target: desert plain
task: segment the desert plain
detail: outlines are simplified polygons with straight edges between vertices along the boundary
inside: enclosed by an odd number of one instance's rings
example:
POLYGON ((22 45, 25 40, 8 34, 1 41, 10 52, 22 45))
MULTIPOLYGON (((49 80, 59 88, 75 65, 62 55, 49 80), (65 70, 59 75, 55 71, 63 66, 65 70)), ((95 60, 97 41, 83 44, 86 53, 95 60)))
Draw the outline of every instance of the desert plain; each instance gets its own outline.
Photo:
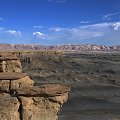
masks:
POLYGON ((39 85, 49 83, 51 84, 54 83, 71 86, 71 91, 70 93, 68 102, 64 105, 61 111, 59 116, 59 120, 114 120, 120 120, 120 53, 115 51, 115 52, 87 52, 83 51, 83 52, 52 51, 31 51, 33 52, 27 51, 23 51, 21 52, 16 52, 17 55, 21 61, 23 69, 23 72, 25 72, 34 80, 36 85, 39 85))

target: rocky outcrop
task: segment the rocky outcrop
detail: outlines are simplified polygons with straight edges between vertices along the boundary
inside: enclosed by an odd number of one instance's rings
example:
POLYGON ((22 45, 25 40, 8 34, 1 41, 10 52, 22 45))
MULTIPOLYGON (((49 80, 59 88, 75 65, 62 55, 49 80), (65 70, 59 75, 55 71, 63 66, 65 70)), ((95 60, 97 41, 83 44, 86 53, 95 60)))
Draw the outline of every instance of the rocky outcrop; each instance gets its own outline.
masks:
POLYGON ((30 79, 28 75, 24 73, 22 73, 22 69, 21 64, 18 59, 11 55, 11 57, 5 56, 6 55, 1 55, 0 58, 0 62, 1 62, 0 66, 1 70, 0 77, 0 120, 56 120, 58 119, 58 115, 63 104, 64 103, 68 100, 68 94, 70 90, 70 87, 56 84, 49 84, 38 86, 34 86, 34 81, 30 79))
POLYGON ((17 93, 21 102, 22 102, 22 106, 23 112, 22 111, 23 120, 53 120, 57 120, 58 118, 57 114, 59 114, 61 108, 64 102, 66 102, 68 98, 68 94, 66 93, 70 90, 65 86, 63 86, 55 84, 49 85, 50 84, 38 87, 36 86, 34 87, 21 89, 17 90, 17 93))

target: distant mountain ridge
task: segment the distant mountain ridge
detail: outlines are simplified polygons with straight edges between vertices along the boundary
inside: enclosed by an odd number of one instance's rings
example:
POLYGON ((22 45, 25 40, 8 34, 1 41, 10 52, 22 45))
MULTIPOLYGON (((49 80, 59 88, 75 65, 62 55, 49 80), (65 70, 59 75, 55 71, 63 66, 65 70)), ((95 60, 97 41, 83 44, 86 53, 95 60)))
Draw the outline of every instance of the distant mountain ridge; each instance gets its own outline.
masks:
POLYGON ((34 44, 0 44, 0 50, 57 50, 72 51, 102 51, 106 50, 115 51, 113 50, 118 51, 120 51, 120 45, 113 46, 99 45, 88 44, 86 45, 69 45, 71 44, 66 45, 62 45, 46 46, 34 44))

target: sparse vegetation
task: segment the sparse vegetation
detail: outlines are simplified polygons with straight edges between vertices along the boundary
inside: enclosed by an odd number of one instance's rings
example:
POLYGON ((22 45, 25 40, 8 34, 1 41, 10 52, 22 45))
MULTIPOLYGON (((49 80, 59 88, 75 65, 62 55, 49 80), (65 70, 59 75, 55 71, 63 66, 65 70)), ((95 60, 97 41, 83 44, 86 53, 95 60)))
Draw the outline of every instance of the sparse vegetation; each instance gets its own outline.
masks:
POLYGON ((71 53, 50 51, 32 52, 25 51, 18 54, 18 56, 22 62, 23 70, 29 74, 34 80, 35 78, 36 83, 41 84, 50 82, 51 83, 57 83, 73 85, 80 84, 87 80, 88 80, 89 83, 92 84, 92 79, 96 80, 96 84, 102 84, 102 82, 104 83, 105 81, 108 82, 113 79, 118 79, 120 78, 119 73, 120 75, 120 62, 119 64, 120 59, 120 55, 117 53, 118 54, 102 53, 104 54, 98 53, 100 54, 92 53, 85 53, 87 54, 79 53, 71 53))
POLYGON ((120 104, 119 100, 120 94, 120 54, 116 53, 83 53, 76 53, 60 52, 60 54, 53 51, 47 52, 49 51, 16 51, 18 52, 14 52, 20 59, 22 63, 23 69, 24 72, 28 73, 30 77, 34 80, 36 84, 55 83, 57 83, 69 85, 72 87, 70 98, 68 102, 63 109, 64 114, 66 119, 62 115, 62 111, 61 113, 60 120, 72 120, 74 118, 68 116, 73 115, 75 119, 78 120, 80 119, 82 115, 88 115, 90 116, 99 114, 99 116, 111 114, 111 115, 116 116, 115 112, 116 110, 118 115, 120 112, 120 104), (78 117, 75 116, 77 115, 78 117))

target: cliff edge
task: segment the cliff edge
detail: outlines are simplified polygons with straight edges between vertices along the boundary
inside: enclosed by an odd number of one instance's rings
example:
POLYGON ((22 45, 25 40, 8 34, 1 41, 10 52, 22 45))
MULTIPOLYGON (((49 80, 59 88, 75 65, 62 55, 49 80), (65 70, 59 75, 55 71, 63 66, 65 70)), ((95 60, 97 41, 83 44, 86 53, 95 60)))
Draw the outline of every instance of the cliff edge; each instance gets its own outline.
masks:
POLYGON ((58 120, 58 116, 61 108, 64 103, 68 100, 68 96, 70 91, 70 87, 57 84, 49 84, 38 86, 34 86, 34 81, 30 79, 28 75, 24 73, 22 73, 22 67, 20 62, 18 58, 12 54, 1 54, 0 57, 0 120, 58 120))

